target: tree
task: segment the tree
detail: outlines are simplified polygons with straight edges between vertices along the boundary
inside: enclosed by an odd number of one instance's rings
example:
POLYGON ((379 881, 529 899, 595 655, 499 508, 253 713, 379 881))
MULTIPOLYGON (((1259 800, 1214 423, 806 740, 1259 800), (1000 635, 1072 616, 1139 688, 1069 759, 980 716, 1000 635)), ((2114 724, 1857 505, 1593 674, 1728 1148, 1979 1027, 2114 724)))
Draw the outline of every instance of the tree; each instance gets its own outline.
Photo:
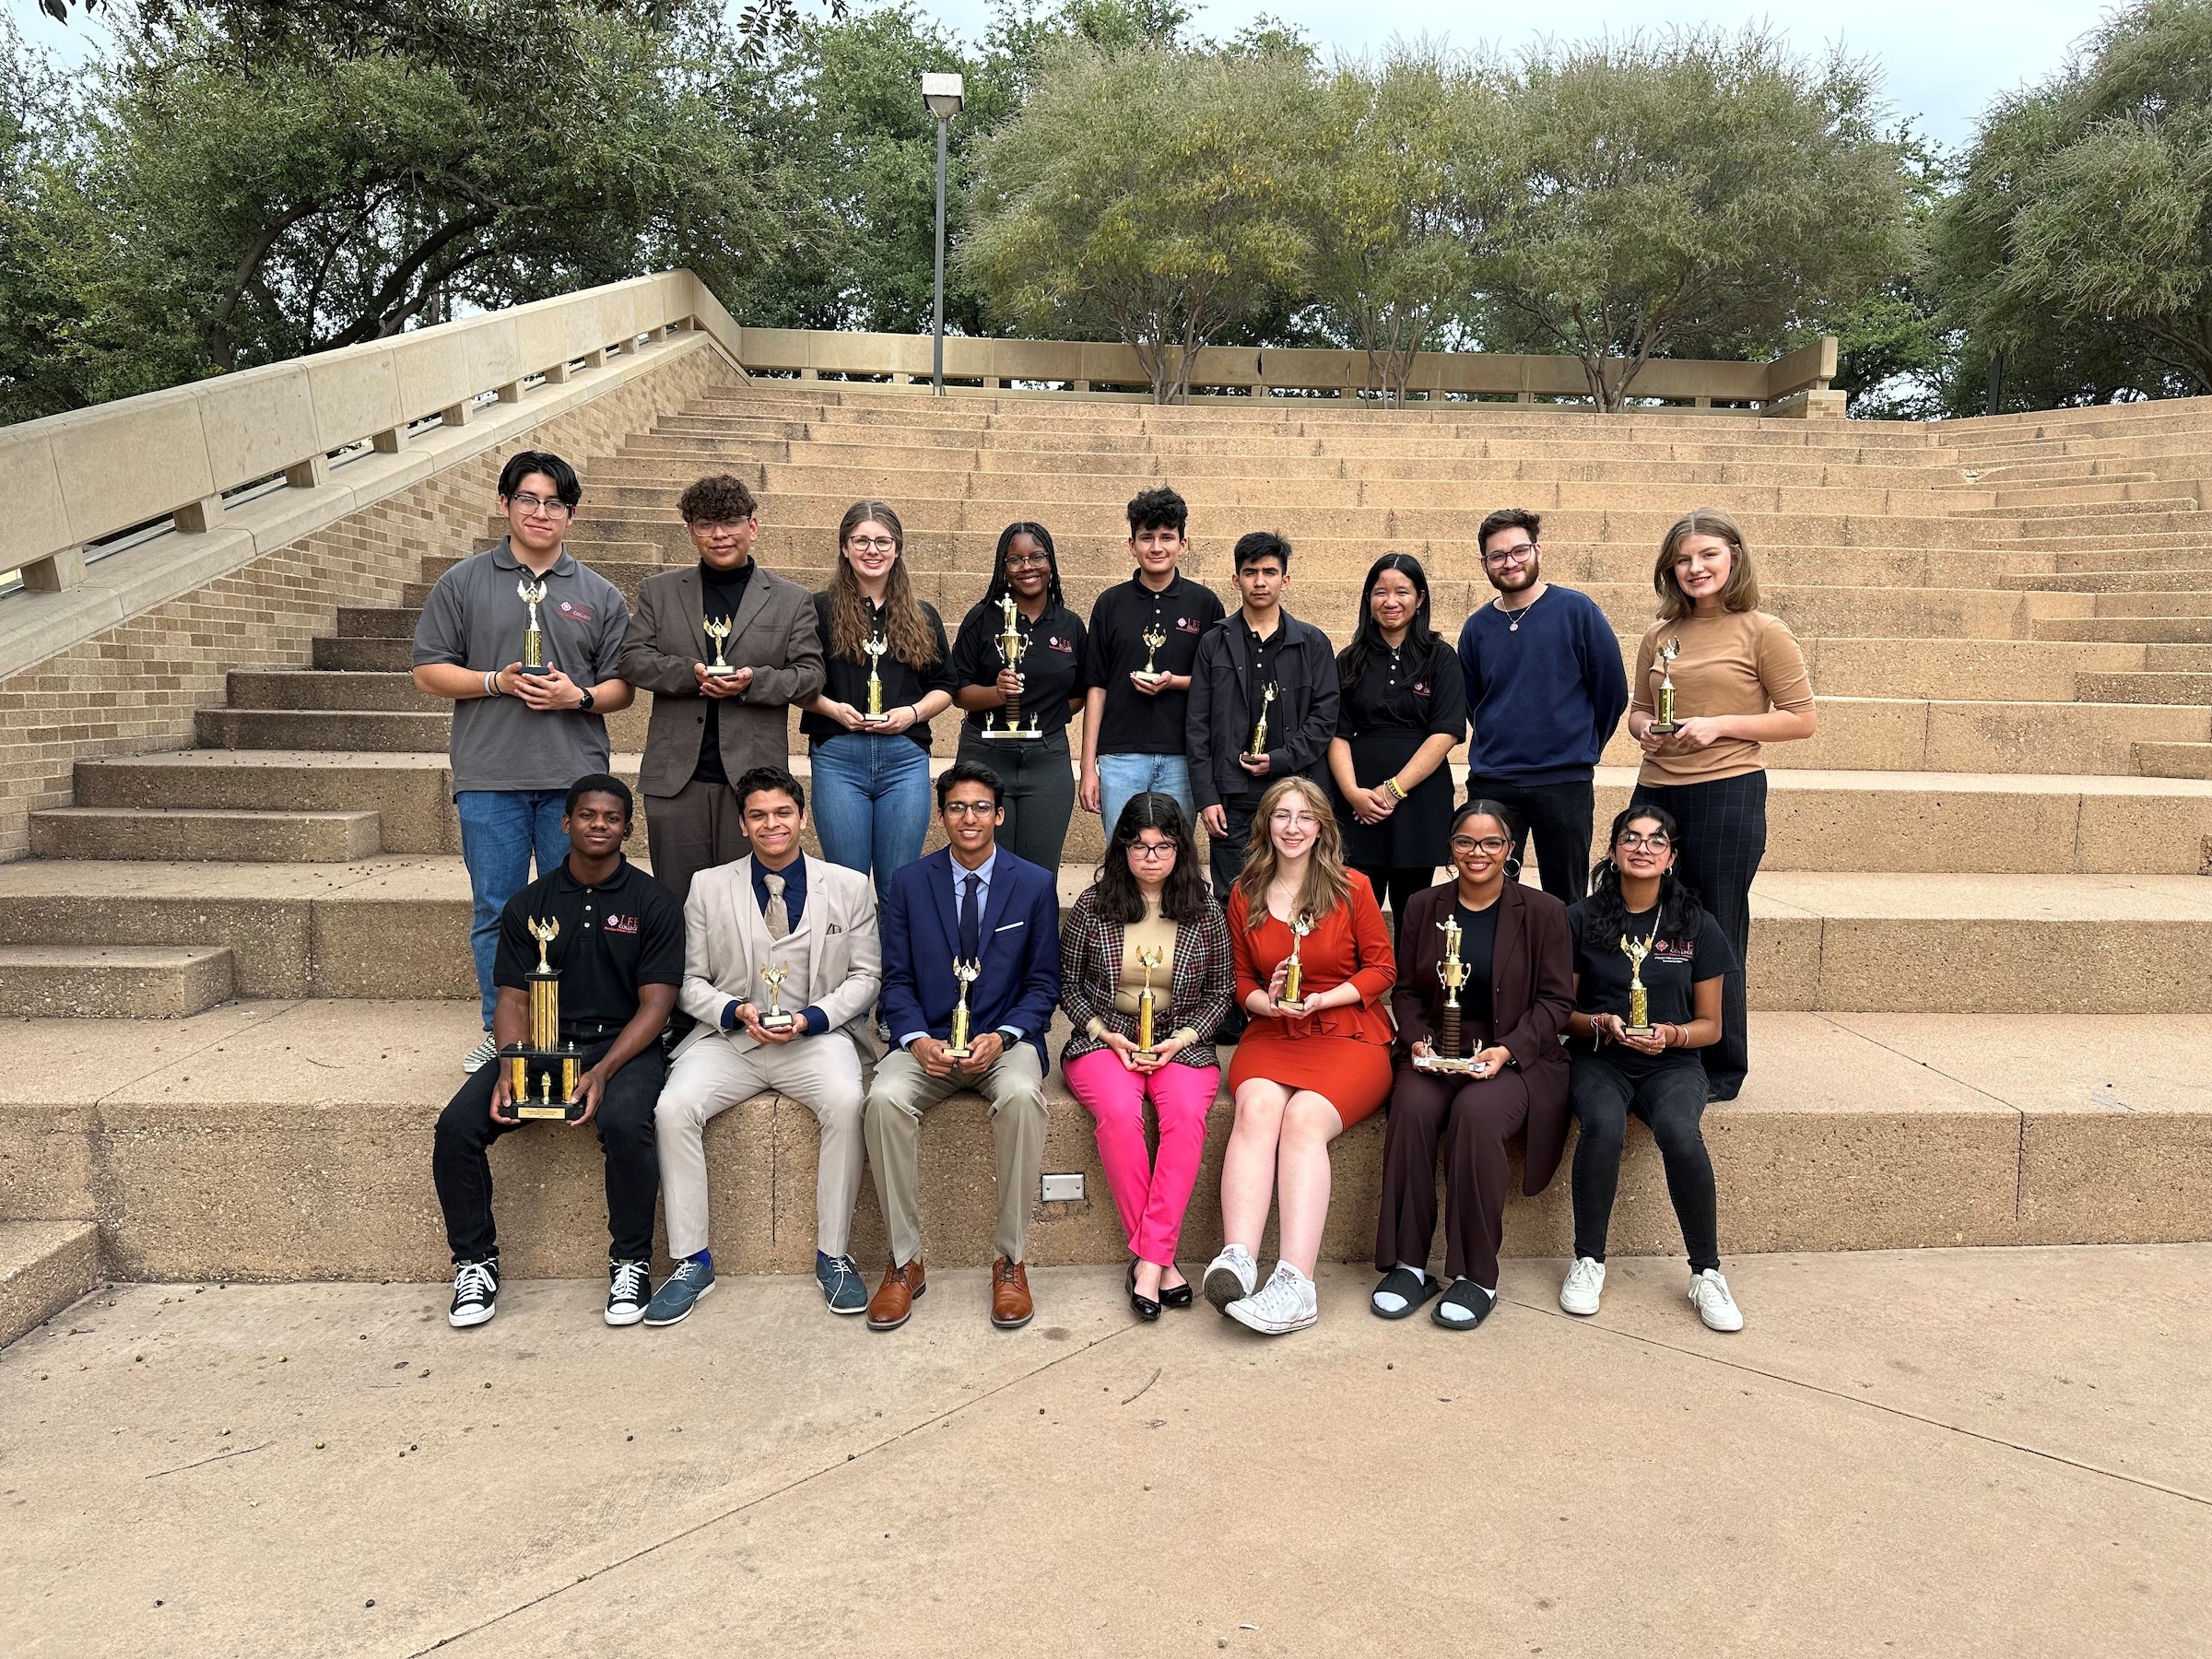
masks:
POLYGON ((2043 86, 2003 98, 1982 124, 1958 191, 1938 215, 1936 255, 1950 293, 1950 311, 1982 363, 2002 349, 2016 406, 2110 401, 2112 397, 2212 391, 2212 4, 2206 0, 2144 0, 2108 20, 2076 63, 2043 86))
POLYGON ((1280 50, 1187 52, 1149 44, 1110 53, 1081 42, 1063 48, 1020 112, 983 146, 960 266, 997 317, 1044 335, 1079 338, 1117 336, 1135 351, 1159 401, 1186 400, 1197 349, 1294 278, 1304 246, 1295 218, 1296 116, 1312 93, 1310 58, 1280 50))
POLYGON ((1816 66, 1793 59, 1771 35, 1752 29, 1733 37, 1693 31, 1571 46, 1529 58, 1511 112, 1524 146, 1524 173, 1480 241, 1477 276, 1488 344, 1576 355, 1598 407, 1618 410, 1648 359, 1675 351, 1735 354, 1777 346, 1798 320, 1840 311, 1903 263, 1906 192, 1897 145, 1878 134, 1871 72, 1840 56, 1816 66))

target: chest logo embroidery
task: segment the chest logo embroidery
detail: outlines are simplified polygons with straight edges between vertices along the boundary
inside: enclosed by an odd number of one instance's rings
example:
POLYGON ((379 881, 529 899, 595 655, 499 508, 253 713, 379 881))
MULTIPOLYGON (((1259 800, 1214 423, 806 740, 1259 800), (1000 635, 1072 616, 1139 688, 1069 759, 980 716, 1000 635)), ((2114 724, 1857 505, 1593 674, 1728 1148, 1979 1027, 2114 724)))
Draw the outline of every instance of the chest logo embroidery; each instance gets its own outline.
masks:
POLYGON ((1048 636, 1047 642, 1050 649, 1061 653, 1072 654, 1075 649, 1072 641, 1057 636, 1048 636))
POLYGON ((1178 631, 1192 634, 1198 634, 1201 630, 1194 618, 1178 618, 1175 626, 1178 631))
POLYGON ((564 599, 557 606, 558 613, 582 622, 591 622, 595 615, 591 607, 564 599))
POLYGON ((1415 680, 1411 686, 1411 693, 1417 697, 1426 698, 1431 695, 1431 688, 1428 682, 1420 680, 1415 680))
POLYGON ((641 928, 638 916, 609 913, 604 920, 603 932, 636 935, 641 928))

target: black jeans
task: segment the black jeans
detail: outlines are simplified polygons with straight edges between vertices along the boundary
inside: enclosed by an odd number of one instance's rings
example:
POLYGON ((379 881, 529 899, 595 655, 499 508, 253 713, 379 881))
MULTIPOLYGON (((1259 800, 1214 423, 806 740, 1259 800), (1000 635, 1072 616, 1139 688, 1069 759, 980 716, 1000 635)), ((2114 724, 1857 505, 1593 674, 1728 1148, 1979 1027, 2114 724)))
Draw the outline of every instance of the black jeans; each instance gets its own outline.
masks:
MULTIPOLYGON (((1242 866, 1258 795, 1222 801, 1228 825, 1228 834, 1209 839, 1208 854, 1213 897, 1226 913, 1228 900, 1242 866)), ((1239 1042, 1249 1018, 1240 1003, 1232 1000, 1232 1005, 1215 1039, 1220 1045, 1239 1042)))
POLYGON ((1666 1066, 1632 1079, 1606 1057, 1578 1049, 1571 1051, 1571 1105, 1580 1128, 1571 1174, 1576 1254, 1604 1262, 1610 1218, 1615 1200, 1627 1118, 1632 1113, 1647 1124, 1661 1152, 1668 1190, 1682 1232, 1692 1272, 1719 1267, 1716 1185, 1700 1124, 1706 1102, 1705 1078, 1700 1067, 1685 1065, 1666 1066))
POLYGON ((1499 780, 1470 776, 1467 800, 1488 798, 1513 813, 1517 830, 1512 856, 1521 861, 1533 836, 1543 889, 1571 905, 1587 896, 1595 798, 1592 781, 1536 786, 1517 785, 1499 780))
POLYGON ((1768 787, 1766 772, 1759 771, 1734 778, 1685 785, 1659 786, 1637 783, 1630 802, 1661 806, 1677 818, 1681 833, 1677 867, 1682 881, 1696 892, 1730 943, 1738 965, 1723 979, 1723 1032, 1718 1041, 1699 1052, 1713 1100, 1731 1100, 1738 1095, 1748 1068, 1747 972, 1750 925, 1749 891, 1763 856, 1767 834, 1766 809, 1768 787))
MULTIPOLYGON (((1018 856, 1056 873, 1075 806, 1076 791, 1066 729, 1032 742, 994 742, 982 739, 963 723, 958 745, 957 759, 984 765, 1001 780, 1006 818, 995 839, 1018 856)), ((1105 827, 1111 840, 1112 825, 1105 827)))
MULTIPOLYGON (((653 1042, 618 1071, 606 1088, 594 1122, 603 1152, 612 1260, 650 1260, 659 1184, 653 1114, 665 1075, 660 1047, 653 1042)), ((499 1253, 492 1211, 492 1183, 488 1147, 518 1126, 493 1123, 488 1109, 500 1062, 494 1061, 469 1077, 436 1123, 433 1175, 454 1262, 485 1260, 499 1253)), ((613 1044, 611 1040, 584 1047, 584 1066, 595 1064, 613 1044)), ((566 1124, 543 1123, 535 1126, 548 1133, 563 1133, 566 1124)))
POLYGON ((1349 866, 1367 877, 1380 905, 1386 904, 1390 912, 1394 948, 1397 944, 1405 904, 1414 894, 1436 884, 1436 866, 1410 867, 1386 866, 1358 864, 1349 866))

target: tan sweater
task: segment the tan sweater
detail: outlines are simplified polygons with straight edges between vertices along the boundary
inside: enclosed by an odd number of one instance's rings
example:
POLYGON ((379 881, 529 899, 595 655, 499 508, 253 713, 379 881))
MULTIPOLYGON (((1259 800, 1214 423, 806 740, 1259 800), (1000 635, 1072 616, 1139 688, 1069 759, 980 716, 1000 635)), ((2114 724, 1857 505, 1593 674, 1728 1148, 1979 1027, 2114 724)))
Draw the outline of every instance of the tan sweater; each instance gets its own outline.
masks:
MULTIPOLYGON (((1675 717, 1763 714, 1776 709, 1799 713, 1814 708, 1813 693, 1799 645, 1785 622, 1761 610, 1688 618, 1654 623, 1641 641, 1631 682, 1631 711, 1655 712, 1661 674, 1656 653, 1667 639, 1678 639, 1681 645, 1669 671, 1676 691, 1675 717)), ((1750 740, 1723 739, 1701 750, 1662 757, 1644 757, 1639 781, 1658 785, 1700 782, 1743 775, 1761 769, 1761 745, 1750 740)))

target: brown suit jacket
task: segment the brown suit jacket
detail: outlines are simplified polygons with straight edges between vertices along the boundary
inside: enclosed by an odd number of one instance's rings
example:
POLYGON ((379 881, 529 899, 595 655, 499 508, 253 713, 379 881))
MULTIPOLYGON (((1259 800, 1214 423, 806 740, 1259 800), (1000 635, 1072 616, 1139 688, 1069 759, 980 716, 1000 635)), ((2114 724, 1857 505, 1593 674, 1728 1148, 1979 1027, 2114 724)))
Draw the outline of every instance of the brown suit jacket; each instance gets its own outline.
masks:
MULTIPOLYGON (((1511 1051, 1529 1094, 1524 1192, 1531 1196, 1543 1191, 1557 1170, 1563 1149, 1569 1113, 1569 1064, 1559 1039, 1573 1006, 1573 954, 1566 906, 1554 896, 1509 879, 1503 887, 1494 950, 1492 985, 1494 1041, 1511 1051)), ((1398 953, 1399 976, 1392 994, 1401 1061, 1415 1041, 1433 1041, 1444 997, 1439 973, 1444 948, 1440 924, 1456 901, 1456 881, 1424 889, 1406 901, 1398 953)))
MULTIPOLYGON (((718 735, 724 770, 733 782, 753 766, 789 766, 788 706, 817 695, 825 682, 824 665, 811 594, 803 587, 757 566, 747 584, 724 650, 725 661, 756 670, 743 695, 722 701, 718 735)), ((619 665, 618 676, 635 688, 654 693, 640 780, 641 794, 665 796, 677 794, 692 777, 699 757, 707 701, 700 695, 692 666, 713 657, 704 629, 702 584, 695 564, 658 573, 641 582, 619 665)))

